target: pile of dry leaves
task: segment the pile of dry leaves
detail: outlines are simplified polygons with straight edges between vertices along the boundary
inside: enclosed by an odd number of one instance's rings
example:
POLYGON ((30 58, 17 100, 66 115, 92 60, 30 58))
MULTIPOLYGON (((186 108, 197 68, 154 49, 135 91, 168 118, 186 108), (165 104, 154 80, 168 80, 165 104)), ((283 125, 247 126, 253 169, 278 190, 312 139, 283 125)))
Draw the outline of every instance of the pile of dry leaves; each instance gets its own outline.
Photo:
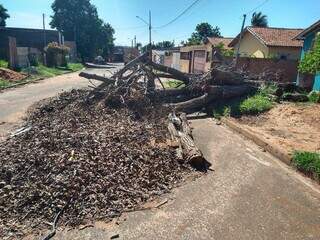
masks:
POLYGON ((6 80, 12 81, 13 82, 22 80, 26 78, 27 76, 27 75, 22 73, 16 72, 12 70, 5 68, 0 68, 0 78, 6 80))
POLYGON ((163 108, 151 106, 140 108, 141 100, 128 102, 127 107, 113 108, 105 105, 103 101, 98 104, 87 106, 84 101, 87 92, 73 90, 38 106, 28 119, 26 127, 17 134, 4 142, 0 143, 0 238, 11 236, 15 238, 26 234, 35 229, 46 227, 62 209, 65 209, 58 224, 64 226, 76 226, 91 220, 106 219, 120 215, 123 211, 133 209, 138 205, 151 197, 168 191, 184 178, 185 174, 193 171, 189 166, 180 164, 175 159, 175 153, 167 143, 167 125, 165 121, 167 113, 163 108))

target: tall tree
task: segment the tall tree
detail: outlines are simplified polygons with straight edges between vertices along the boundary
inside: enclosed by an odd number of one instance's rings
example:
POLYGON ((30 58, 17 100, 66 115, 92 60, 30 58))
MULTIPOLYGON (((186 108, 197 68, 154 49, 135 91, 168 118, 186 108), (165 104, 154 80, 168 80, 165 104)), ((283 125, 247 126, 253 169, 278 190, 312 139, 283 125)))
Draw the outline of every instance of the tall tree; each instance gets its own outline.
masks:
POLYGON ((88 0, 55 0, 52 6, 54 14, 50 23, 51 27, 56 28, 63 33, 66 39, 73 39, 77 44, 78 51, 82 59, 86 60, 94 58, 96 55, 109 54, 113 45, 114 37, 113 39, 114 30, 110 24, 106 24, 99 18, 96 7, 88 0))
POLYGON ((268 27, 268 23, 267 16, 262 14, 262 12, 254 12, 251 19, 251 25, 255 27, 268 27))
POLYGON ((221 35, 219 27, 216 26, 214 27, 208 23, 206 22, 205 22, 197 25, 195 30, 197 31, 193 32, 191 36, 188 40, 186 44, 189 45, 195 45, 200 44, 205 41, 207 37, 221 37, 221 35))
POLYGON ((0 27, 5 27, 6 25, 6 19, 8 19, 10 17, 8 13, 7 14, 7 9, 2 6, 4 5, 0 4, 0 27))

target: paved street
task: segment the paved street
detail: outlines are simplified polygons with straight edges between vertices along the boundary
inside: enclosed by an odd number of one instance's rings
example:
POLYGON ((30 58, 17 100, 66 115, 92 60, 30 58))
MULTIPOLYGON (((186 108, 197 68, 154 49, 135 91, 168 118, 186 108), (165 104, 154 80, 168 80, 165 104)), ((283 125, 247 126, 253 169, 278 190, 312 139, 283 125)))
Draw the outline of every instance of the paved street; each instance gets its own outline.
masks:
POLYGON ((120 225, 114 224, 104 224, 98 223, 95 228, 88 228, 81 231, 69 231, 57 234, 56 239, 68 240, 109 239, 111 236, 119 234, 119 239, 188 239, 247 240, 251 239, 258 240, 295 240, 320 239, 320 193, 319 186, 299 174, 268 154, 260 150, 257 146, 234 133, 226 127, 216 125, 212 119, 193 120, 195 140, 207 158, 213 165, 214 172, 210 172, 201 178, 183 185, 164 198, 169 199, 168 203, 159 209, 142 211, 126 214, 120 218, 120 225))
MULTIPOLYGON (((44 80, 39 82, 30 84, 15 88, 10 89, 0 92, 0 140, 4 136, 10 131, 15 128, 19 125, 28 108, 37 102, 43 99, 55 96, 60 93, 64 91, 68 91, 72 89, 86 88, 89 84, 88 80, 84 78, 78 77, 79 72, 62 75, 44 80)), ((107 71, 104 69, 89 69, 84 71, 90 72, 95 74, 106 75, 111 75, 110 71, 115 71, 116 67, 115 69, 110 69, 107 71)), ((97 85, 100 82, 96 82, 97 85)))

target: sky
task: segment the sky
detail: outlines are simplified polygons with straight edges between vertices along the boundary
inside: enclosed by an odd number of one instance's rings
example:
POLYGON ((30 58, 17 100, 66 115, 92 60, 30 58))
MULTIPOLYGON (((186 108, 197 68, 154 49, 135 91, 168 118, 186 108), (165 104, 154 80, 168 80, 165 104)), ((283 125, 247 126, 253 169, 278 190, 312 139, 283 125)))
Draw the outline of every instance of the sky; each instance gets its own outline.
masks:
MULTIPOLYGON (((198 23, 207 22, 214 26, 218 26, 221 32, 224 37, 235 37, 239 32, 242 24, 243 14, 248 14, 246 25, 250 25, 250 19, 253 11, 261 11, 268 16, 269 27, 300 28, 305 28, 320 19, 320 0, 208 0, 201 0, 175 22, 165 27, 160 28, 176 17, 196 0, 90 0, 97 7, 100 18, 112 25, 115 30, 116 45, 131 45, 132 40, 136 35, 137 41, 144 44, 148 42, 148 26, 135 16, 139 16, 148 21, 148 13, 151 9, 152 17, 152 41, 157 42, 165 40, 173 41, 177 44, 189 37, 198 23)), ((14 27, 42 28, 42 13, 46 14, 46 22, 47 28, 50 28, 49 24, 52 13, 51 6, 54 0, 0 0, 0 4, 7 8, 11 17, 7 21, 7 27, 14 27)))

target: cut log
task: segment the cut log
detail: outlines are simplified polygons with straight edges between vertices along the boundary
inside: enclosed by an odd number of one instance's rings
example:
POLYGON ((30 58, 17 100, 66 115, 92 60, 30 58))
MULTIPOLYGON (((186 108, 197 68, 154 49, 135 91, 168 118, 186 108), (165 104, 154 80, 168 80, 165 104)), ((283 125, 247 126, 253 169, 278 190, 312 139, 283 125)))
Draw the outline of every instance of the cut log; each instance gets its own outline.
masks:
POLYGON ((242 96, 248 93, 252 90, 252 87, 248 85, 242 85, 240 86, 208 86, 207 91, 204 95, 201 96, 187 101, 174 104, 170 104, 170 106, 175 108, 178 111, 184 111, 202 108, 204 107, 212 101, 214 100, 221 99, 228 99, 242 96))
POLYGON ((92 79, 104 82, 111 83, 109 84, 116 82, 113 79, 98 75, 94 74, 86 73, 87 72, 82 72, 78 75, 81 77, 83 77, 87 79, 92 79))
POLYGON ((239 73, 231 71, 229 71, 218 69, 213 69, 211 72, 210 80, 209 81, 210 85, 239 85, 243 84, 244 80, 243 76, 239 73))
POLYGON ((150 62, 147 63, 155 69, 159 71, 164 72, 169 74, 175 79, 183 81, 186 84, 188 84, 190 81, 189 77, 184 73, 177 70, 173 68, 158 64, 150 61, 150 62))
POLYGON ((182 154, 183 160, 197 167, 203 167, 206 162, 201 151, 197 147, 193 141, 191 129, 189 125, 187 120, 186 115, 180 115, 180 119, 174 114, 169 114, 169 120, 168 129, 170 134, 173 141, 178 142, 177 154, 178 160, 179 158, 181 162, 181 156, 182 154))

